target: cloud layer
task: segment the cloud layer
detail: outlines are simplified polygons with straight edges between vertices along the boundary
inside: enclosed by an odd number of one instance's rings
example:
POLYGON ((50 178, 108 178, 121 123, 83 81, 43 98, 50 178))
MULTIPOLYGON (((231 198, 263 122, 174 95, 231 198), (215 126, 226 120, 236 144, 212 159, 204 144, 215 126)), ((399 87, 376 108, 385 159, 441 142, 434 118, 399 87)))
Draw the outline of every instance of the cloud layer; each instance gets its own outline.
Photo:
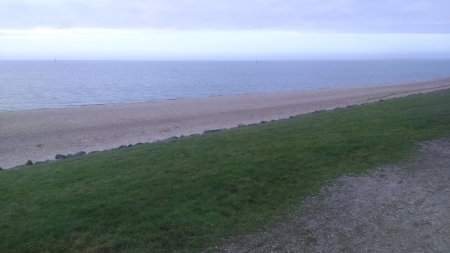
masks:
POLYGON ((433 0, 429 1, 413 0, 379 0, 375 1, 359 0, 229 0, 124 0, 13 0, 0 2, 0 29, 31 29, 39 27, 48 28, 97 28, 120 29, 163 29, 186 30, 287 30, 307 32, 370 33, 450 33, 450 0, 433 0))

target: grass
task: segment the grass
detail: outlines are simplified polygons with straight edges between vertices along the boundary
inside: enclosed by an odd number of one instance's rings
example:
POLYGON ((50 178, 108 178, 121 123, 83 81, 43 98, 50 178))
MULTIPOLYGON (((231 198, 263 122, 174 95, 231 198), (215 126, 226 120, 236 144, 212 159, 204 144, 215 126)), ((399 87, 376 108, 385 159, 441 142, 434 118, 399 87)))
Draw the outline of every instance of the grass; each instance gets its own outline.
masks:
POLYGON ((169 141, 137 146, 131 148, 92 154, 87 156, 0 172, 0 249, 4 252, 197 252, 232 235, 250 232, 276 220, 290 209, 291 204, 296 204, 306 197, 314 194, 330 180, 345 174, 359 173, 379 165, 390 163, 409 157, 416 152, 420 141, 450 136, 450 90, 437 92, 334 111, 308 115, 298 118, 169 141))

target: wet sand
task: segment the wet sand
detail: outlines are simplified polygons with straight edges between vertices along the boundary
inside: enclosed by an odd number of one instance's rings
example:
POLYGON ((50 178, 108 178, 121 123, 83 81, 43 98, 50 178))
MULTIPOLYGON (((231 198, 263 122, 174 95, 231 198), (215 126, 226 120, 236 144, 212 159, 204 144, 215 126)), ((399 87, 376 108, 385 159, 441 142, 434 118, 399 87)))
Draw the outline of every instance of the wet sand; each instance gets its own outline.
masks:
POLYGON ((248 124, 284 118, 317 110, 328 110, 349 105, 360 104, 398 97, 450 88, 450 78, 405 84, 327 89, 260 94, 256 94, 203 98, 123 104, 100 105, 54 109, 31 110, 14 112, 0 112, 0 166, 4 169, 25 164, 27 160, 38 161, 53 160, 56 154, 73 154, 79 151, 87 152, 115 148, 121 145, 134 144, 140 142, 151 142, 175 136, 195 134, 201 133, 205 130, 235 127, 239 124, 248 124))

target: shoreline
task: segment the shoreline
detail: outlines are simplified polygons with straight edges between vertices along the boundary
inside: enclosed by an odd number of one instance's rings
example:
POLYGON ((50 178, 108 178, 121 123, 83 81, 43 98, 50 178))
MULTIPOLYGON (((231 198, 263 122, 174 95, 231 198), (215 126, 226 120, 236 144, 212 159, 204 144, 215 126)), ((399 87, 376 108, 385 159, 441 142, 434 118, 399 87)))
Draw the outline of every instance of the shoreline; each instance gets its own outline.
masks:
POLYGON ((355 86, 329 87, 315 88, 300 90, 290 90, 278 91, 255 93, 229 94, 225 95, 214 95, 202 97, 184 97, 176 98, 158 99, 146 101, 139 101, 119 102, 107 103, 89 104, 71 105, 60 107, 29 108, 27 109, 5 110, 0 110, 0 113, 12 112, 33 111, 74 108, 81 107, 101 106, 110 105, 115 105, 138 104, 149 103, 169 101, 188 100, 194 99, 215 98, 225 97, 240 96, 256 95, 273 94, 285 93, 300 92, 304 92, 324 90, 349 89, 353 88, 374 87, 383 87, 397 85, 411 84, 422 83, 426 83, 444 80, 450 79, 450 75, 449 77, 439 78, 435 78, 422 80, 422 79, 414 81, 407 81, 396 83, 384 83, 371 85, 355 86))
POLYGON ((450 88, 450 78, 417 82, 388 85, 365 86, 268 93, 222 96, 116 104, 93 105, 50 109, 38 109, 18 111, 0 111, 0 166, 5 169, 24 164, 29 160, 36 161, 54 160, 56 154, 72 154, 82 151, 89 152, 115 148, 124 145, 157 141, 174 136, 200 134, 207 130, 237 127, 240 123, 245 125, 286 118, 319 110, 330 110, 335 108, 361 104, 450 88))

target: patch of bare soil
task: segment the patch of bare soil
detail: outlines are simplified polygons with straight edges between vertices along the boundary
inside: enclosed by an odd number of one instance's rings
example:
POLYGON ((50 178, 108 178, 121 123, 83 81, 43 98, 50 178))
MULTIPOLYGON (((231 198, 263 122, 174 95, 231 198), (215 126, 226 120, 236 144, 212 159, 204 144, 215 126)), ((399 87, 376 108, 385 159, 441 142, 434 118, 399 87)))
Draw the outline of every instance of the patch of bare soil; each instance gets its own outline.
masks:
POLYGON ((216 252, 409 252, 450 252, 450 138, 422 143, 421 153, 412 161, 376 169, 358 177, 343 177, 335 181, 331 186, 324 189, 319 196, 312 197, 304 201, 297 212, 283 222, 263 231, 233 239, 237 244, 227 243, 209 250, 216 252))

